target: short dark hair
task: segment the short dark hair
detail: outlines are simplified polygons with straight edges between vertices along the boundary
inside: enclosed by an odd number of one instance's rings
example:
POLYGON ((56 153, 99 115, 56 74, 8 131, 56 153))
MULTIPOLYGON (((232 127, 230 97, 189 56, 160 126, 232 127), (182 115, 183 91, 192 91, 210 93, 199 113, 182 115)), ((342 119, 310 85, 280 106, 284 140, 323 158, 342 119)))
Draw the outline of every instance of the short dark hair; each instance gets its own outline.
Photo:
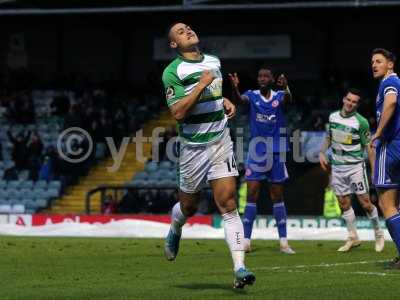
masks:
POLYGON ((379 54, 383 55, 386 59, 394 63, 396 62, 396 56, 391 52, 390 51, 383 48, 376 48, 372 51, 372 55, 379 54))
POLYGON ((270 71, 272 75, 274 74, 273 70, 268 66, 266 65, 262 65, 258 68, 258 72, 261 70, 266 70, 270 71))
POLYGON ((168 42, 171 42, 170 36, 170 32, 173 27, 177 24, 181 23, 186 24, 182 21, 175 21, 171 23, 167 28, 166 33, 166 37, 168 42))
POLYGON ((360 97, 361 100, 362 96, 362 92, 359 89, 355 88, 351 88, 347 89, 347 94, 350 93, 360 97))

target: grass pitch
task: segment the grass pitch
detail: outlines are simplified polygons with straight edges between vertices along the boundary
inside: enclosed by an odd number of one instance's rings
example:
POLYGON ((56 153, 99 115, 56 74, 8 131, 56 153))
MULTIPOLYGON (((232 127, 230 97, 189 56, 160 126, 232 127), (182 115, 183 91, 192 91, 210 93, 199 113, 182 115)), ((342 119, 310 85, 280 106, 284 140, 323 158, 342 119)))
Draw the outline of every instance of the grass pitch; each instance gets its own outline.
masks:
POLYGON ((4 237, 0 238, 0 300, 45 299, 178 299, 299 299, 303 300, 314 299, 397 299, 400 270, 385 270, 385 263, 393 258, 395 251, 393 243, 387 242, 384 252, 378 254, 373 251, 373 243, 365 242, 358 248, 348 253, 339 253, 335 250, 343 243, 338 241, 332 242, 291 242, 292 247, 297 251, 296 255, 285 255, 278 252, 278 245, 276 241, 254 241, 252 245, 255 251, 246 257, 247 266, 255 272, 257 279, 254 285, 238 291, 232 289, 233 276, 230 255, 224 240, 183 240, 178 258, 175 262, 165 261, 163 254, 163 240, 153 239, 55 238, 36 238, 4 237))

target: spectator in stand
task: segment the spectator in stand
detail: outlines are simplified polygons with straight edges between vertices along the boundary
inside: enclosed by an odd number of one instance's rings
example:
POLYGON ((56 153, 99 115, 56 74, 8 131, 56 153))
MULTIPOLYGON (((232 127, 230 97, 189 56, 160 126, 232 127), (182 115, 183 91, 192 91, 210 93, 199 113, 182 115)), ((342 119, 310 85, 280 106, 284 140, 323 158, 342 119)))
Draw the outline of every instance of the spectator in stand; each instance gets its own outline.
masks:
POLYGON ((106 196, 102 205, 102 214, 112 214, 117 213, 118 204, 116 200, 113 198, 111 194, 106 195, 106 196))
POLYGON ((127 134, 126 129, 127 119, 126 115, 122 109, 123 108, 118 108, 114 116, 113 121, 113 135, 116 140, 115 142, 118 146, 122 140, 122 138, 126 136, 127 134))
POLYGON ((52 113, 54 116, 58 116, 62 117, 66 115, 70 109, 70 104, 69 99, 65 96, 58 96, 60 97, 55 97, 50 105, 52 113))
POLYGON ((23 124, 30 124, 34 122, 34 114, 33 103, 32 99, 28 96, 26 92, 19 92, 21 93, 16 93, 10 96, 8 100, 8 104, 7 115, 10 119, 16 123, 23 124))
POLYGON ((90 130, 89 131, 94 143, 104 143, 102 127, 99 121, 97 120, 93 120, 90 126, 90 130))
POLYGON ((38 179, 38 174, 41 164, 41 160, 43 149, 44 147, 40 137, 37 133, 38 132, 33 132, 32 136, 31 141, 28 145, 28 168, 30 173, 29 177, 34 181, 38 179))
POLYGON ((53 173, 52 162, 49 156, 45 156, 44 159, 43 163, 41 166, 39 173, 39 180, 44 180, 49 181, 53 179, 53 173))
POLYGON ((376 131, 377 127, 376 118, 374 117, 369 117, 368 120, 370 125, 370 129, 373 134, 376 131))
POLYGON ((28 149, 27 144, 30 138, 31 134, 30 130, 25 136, 21 133, 18 134, 16 138, 14 137, 10 131, 8 131, 7 134, 10 141, 13 145, 12 154, 12 158, 14 161, 16 165, 17 170, 22 170, 27 168, 27 163, 28 149))
POLYGON ((87 106, 83 109, 85 109, 84 114, 82 125, 85 130, 90 131, 93 123, 96 119, 96 118, 93 106, 87 106))
POLYGON ((82 125, 82 119, 78 111, 78 106, 74 105, 75 106, 71 106, 68 112, 69 113, 65 116, 64 123, 64 129, 66 129, 72 127, 81 127, 82 125))
POLYGON ((144 203, 142 197, 139 197, 139 194, 137 190, 133 189, 128 189, 127 191, 122 198, 118 205, 118 212, 121 213, 138 213, 142 211, 144 207, 144 203))
POLYGON ((18 180, 18 174, 17 170, 15 166, 12 167, 6 170, 3 176, 3 180, 7 181, 14 180, 18 180))
POLYGON ((313 124, 311 130, 314 131, 324 131, 325 129, 325 123, 321 114, 317 114, 314 119, 312 123, 313 124))

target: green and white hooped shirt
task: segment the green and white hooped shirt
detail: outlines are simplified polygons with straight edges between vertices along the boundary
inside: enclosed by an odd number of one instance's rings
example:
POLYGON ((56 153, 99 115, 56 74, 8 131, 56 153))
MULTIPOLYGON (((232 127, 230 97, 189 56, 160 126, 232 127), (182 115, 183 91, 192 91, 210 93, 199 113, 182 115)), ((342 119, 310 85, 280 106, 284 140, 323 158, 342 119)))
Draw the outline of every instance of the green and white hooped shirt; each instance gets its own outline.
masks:
POLYGON ((178 132, 183 141, 190 144, 204 144, 215 141, 222 137, 223 132, 227 126, 227 118, 224 112, 222 92, 222 75, 220 69, 221 66, 220 61, 217 57, 204 54, 200 60, 188 60, 180 56, 171 62, 164 71, 162 77, 168 106, 173 105, 185 96, 191 93, 198 83, 203 71, 208 70, 213 72, 215 78, 211 84, 205 88, 199 99, 189 115, 183 120, 178 123, 178 132))
POLYGON ((364 161, 364 154, 365 146, 369 144, 370 140, 370 133, 368 121, 358 113, 354 113, 351 115, 344 117, 339 110, 330 114, 328 132, 331 140, 332 158, 332 165, 343 165, 356 164, 364 161))

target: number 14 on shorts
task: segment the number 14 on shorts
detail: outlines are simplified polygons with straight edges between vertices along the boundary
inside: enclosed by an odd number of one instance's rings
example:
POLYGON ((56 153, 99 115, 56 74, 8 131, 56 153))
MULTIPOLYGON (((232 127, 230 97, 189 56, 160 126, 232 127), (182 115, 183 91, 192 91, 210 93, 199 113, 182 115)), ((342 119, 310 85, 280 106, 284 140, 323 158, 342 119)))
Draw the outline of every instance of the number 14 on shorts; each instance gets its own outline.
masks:
POLYGON ((231 173, 232 169, 237 170, 237 167, 236 162, 233 154, 231 157, 226 160, 226 163, 227 167, 229 173, 230 171, 231 173))

